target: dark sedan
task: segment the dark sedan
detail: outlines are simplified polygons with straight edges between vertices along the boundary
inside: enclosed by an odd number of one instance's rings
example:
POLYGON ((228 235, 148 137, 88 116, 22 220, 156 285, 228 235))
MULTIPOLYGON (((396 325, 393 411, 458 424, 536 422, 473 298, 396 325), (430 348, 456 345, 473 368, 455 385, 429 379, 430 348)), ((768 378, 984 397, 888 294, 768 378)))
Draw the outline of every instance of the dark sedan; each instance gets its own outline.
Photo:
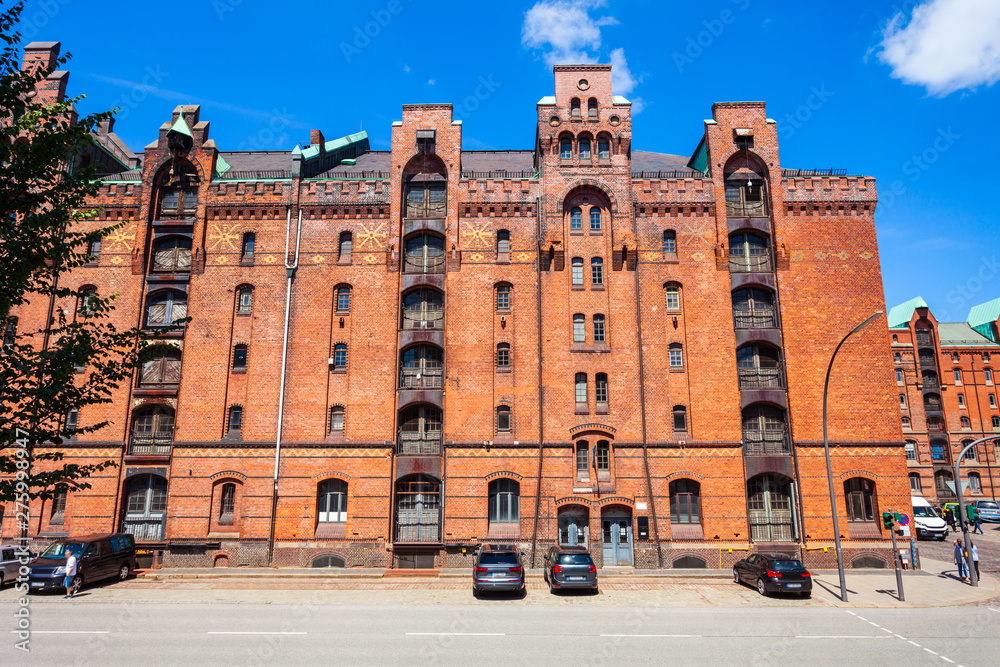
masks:
POLYGON ((812 584, 811 575, 801 562, 786 554, 752 554, 734 564, 733 576, 736 583, 749 583, 755 585, 759 593, 764 596, 774 592, 797 593, 807 598, 811 596, 812 584))
POLYGON ((544 569, 544 577, 549 586, 551 592, 568 588, 581 588, 590 590, 596 594, 598 590, 597 569, 588 551, 582 547, 552 547, 545 556, 544 569))
POLYGON ((512 548, 508 548, 485 545, 478 553, 474 567, 473 589, 474 595, 484 591, 516 591, 520 592, 525 590, 525 574, 519 552, 512 548))

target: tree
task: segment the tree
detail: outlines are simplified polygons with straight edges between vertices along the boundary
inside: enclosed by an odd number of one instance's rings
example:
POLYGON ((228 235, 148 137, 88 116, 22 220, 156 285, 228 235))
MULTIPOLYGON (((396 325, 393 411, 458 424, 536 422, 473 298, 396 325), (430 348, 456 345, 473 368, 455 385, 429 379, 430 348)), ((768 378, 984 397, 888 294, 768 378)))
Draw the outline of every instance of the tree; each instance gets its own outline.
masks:
MULTIPOLYGON (((89 143, 97 124, 112 117, 112 111, 78 118, 74 105, 81 97, 55 103, 36 100, 36 84, 45 79, 55 68, 21 68, 17 26, 24 3, 20 1, 0 15, 0 38, 4 43, 0 64, 0 279, 0 315, 5 326, 0 362, 0 501, 16 500, 22 506, 30 499, 50 499, 57 491, 87 489, 89 476, 117 464, 112 460, 84 466, 66 462, 57 447, 75 436, 100 431, 108 422, 81 427, 73 417, 89 406, 111 403, 113 391, 150 355, 148 339, 137 329, 120 330, 111 322, 115 296, 62 286, 60 279, 89 260, 86 244, 117 229, 119 225, 83 232, 80 225, 98 214, 86 201, 99 192, 93 168, 74 169, 74 156, 89 143), (47 306, 48 317, 43 325, 34 328, 14 318, 21 307, 47 306)), ((56 63, 63 66, 70 58, 68 54, 56 63)))

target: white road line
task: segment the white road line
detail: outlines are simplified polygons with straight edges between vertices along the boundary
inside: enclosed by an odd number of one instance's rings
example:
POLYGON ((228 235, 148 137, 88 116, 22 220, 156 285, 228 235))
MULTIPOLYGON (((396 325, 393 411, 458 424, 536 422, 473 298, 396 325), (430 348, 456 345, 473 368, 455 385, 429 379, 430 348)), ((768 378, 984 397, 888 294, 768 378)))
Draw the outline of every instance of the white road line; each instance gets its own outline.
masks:
POLYGON ((905 637, 903 637, 897 634, 893 635, 901 640, 908 641, 905 637))
POLYGON ((885 629, 887 628, 882 627, 881 629, 885 632, 892 634, 894 634, 891 630, 885 629))
POLYGON ((213 631, 209 631, 205 634, 212 635, 306 635, 306 632, 288 631, 213 631))
POLYGON ((406 636, 506 636, 505 633, 472 633, 450 632, 406 632, 406 636))
POLYGON ((867 622, 867 619, 858 615, 855 614, 857 617, 859 619, 867 622))
POLYGON ((704 635, 696 634, 601 634, 600 637, 619 638, 700 638, 704 635))
POLYGON ((948 658, 944 656, 940 656, 942 659, 952 664, 955 664, 954 661, 953 661, 948 658))
MULTIPOLYGON (((111 631, 84 631, 62 630, 30 630, 34 634, 109 634, 111 631)), ((20 632, 18 631, 10 631, 13 632, 20 632)))
POLYGON ((924 647, 924 650, 932 654, 937 656, 939 654, 926 647, 924 647))
POLYGON ((1000 610, 990 607, 988 607, 989 610, 995 612, 1000 613, 1000 610))
POLYGON ((911 640, 907 640, 908 642, 915 646, 919 648, 921 648, 921 645, 911 640))
POLYGON ((848 610, 847 613, 851 614, 852 615, 857 616, 857 614, 853 612, 848 610))
POLYGON ((795 636, 796 639, 879 639, 877 640, 886 639, 892 639, 889 637, 884 636, 862 635, 852 635, 848 636, 795 636))

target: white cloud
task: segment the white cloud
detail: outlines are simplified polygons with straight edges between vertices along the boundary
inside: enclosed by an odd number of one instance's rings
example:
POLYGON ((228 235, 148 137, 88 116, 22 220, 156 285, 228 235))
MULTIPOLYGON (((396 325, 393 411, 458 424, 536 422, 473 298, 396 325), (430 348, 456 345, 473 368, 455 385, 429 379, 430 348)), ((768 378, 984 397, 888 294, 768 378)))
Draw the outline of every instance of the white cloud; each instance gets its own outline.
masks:
POLYGON ((892 76, 907 83, 924 86, 931 94, 944 96, 958 90, 993 84, 1000 79, 1000 3, 995 0, 928 0, 915 8, 908 23, 902 13, 896 14, 883 31, 879 59, 892 67, 892 76))
POLYGON ((610 52, 610 60, 612 67, 612 86, 615 93, 620 95, 627 96, 631 94, 638 82, 633 76, 628 66, 623 48, 618 48, 610 52))
POLYGON ((436 80, 434 79, 429 79, 427 83, 428 85, 433 86, 436 84, 436 80))
POLYGON ((546 50, 544 57, 547 65, 592 63, 597 61, 592 53, 601 47, 601 26, 618 24, 613 17, 592 18, 589 10, 605 6, 607 0, 540 0, 526 12, 522 32, 522 44, 528 47, 546 50))
POLYGON ((403 70, 406 73, 410 73, 411 71, 411 70, 410 66, 406 65, 404 65, 403 70))

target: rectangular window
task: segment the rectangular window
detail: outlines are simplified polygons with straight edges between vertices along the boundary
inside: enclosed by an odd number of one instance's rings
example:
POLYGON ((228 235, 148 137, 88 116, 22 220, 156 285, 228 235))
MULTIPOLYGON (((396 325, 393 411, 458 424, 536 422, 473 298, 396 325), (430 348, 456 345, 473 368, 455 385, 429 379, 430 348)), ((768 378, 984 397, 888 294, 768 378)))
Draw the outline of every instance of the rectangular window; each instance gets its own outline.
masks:
POLYGON ((62 524, 64 521, 65 510, 67 501, 68 491, 64 488, 57 491, 52 499, 50 522, 52 524, 62 524))
POLYGON ((993 385, 993 380, 992 371, 989 369, 985 369, 984 371, 985 383, 988 385, 993 385))
POLYGON ((585 315, 574 315, 573 322, 573 339, 574 343, 585 343, 585 315))
POLYGON ((682 349, 678 348, 669 350, 669 366, 673 369, 683 368, 683 356, 682 349))
POLYGON ((510 366, 510 353, 509 346, 505 347, 502 343, 497 350, 497 366, 501 368, 506 368, 510 366))
POLYGON ((577 286, 583 286, 583 261, 578 258, 575 258, 572 263, 571 273, 572 279, 572 285, 577 286))
MULTIPOLYGON (((968 461, 975 462, 976 460, 976 452, 975 448, 971 448, 965 452, 963 459, 964 461, 968 461)), ((964 444, 963 447, 964 449, 964 444)))
POLYGON ((906 459, 909 461, 916 461, 915 443, 907 442, 905 445, 905 449, 906 459))
POLYGON ((595 398, 598 408, 607 409, 608 399, 609 395, 607 375, 602 373, 597 373, 595 380, 595 398))
POLYGON ((577 404, 577 409, 587 409, 588 399, 587 376, 583 373, 577 373, 575 380, 575 400, 577 404))
POLYGON ((960 369, 954 369, 953 372, 954 378, 954 382, 956 386, 962 386, 962 375, 960 369))
POLYGON ((964 408, 966 407, 964 395, 962 394, 957 394, 958 404, 960 408, 964 408))
POLYGON ((922 494, 921 480, 919 474, 913 472, 909 477, 911 493, 918 494, 922 494))
POLYGON ((497 288, 496 296, 497 304, 497 310, 505 311, 510 309, 510 288, 505 286, 501 286, 497 288))
POLYGON ((590 214, 590 230, 593 232, 601 231, 602 227, 602 223, 601 210, 595 207, 591 209, 590 214))
POLYGON ((594 258, 592 261, 592 286, 603 286, 603 260, 600 258, 594 258))
POLYGON ((969 488, 973 493, 977 494, 982 493, 981 482, 980 476, 975 473, 969 473, 969 488))
POLYGON ((996 408, 997 406, 997 402, 995 394, 989 394, 989 403, 991 408, 996 408))
POLYGON ((904 377, 903 372, 900 368, 895 371, 896 375, 896 378, 897 384, 903 384, 904 382, 904 377))
POLYGON ((932 459, 935 461, 945 461, 945 455, 944 446, 941 444, 935 443, 931 445, 932 455, 932 459))
POLYGON ((901 408, 906 408, 906 399, 905 394, 899 394, 899 403, 901 408))
POLYGON ((589 445, 585 442, 578 445, 576 453, 576 466, 578 479, 589 479, 589 445))
POLYGON ((604 315, 593 315, 594 339, 594 343, 604 343, 606 339, 605 328, 605 319, 604 315))

